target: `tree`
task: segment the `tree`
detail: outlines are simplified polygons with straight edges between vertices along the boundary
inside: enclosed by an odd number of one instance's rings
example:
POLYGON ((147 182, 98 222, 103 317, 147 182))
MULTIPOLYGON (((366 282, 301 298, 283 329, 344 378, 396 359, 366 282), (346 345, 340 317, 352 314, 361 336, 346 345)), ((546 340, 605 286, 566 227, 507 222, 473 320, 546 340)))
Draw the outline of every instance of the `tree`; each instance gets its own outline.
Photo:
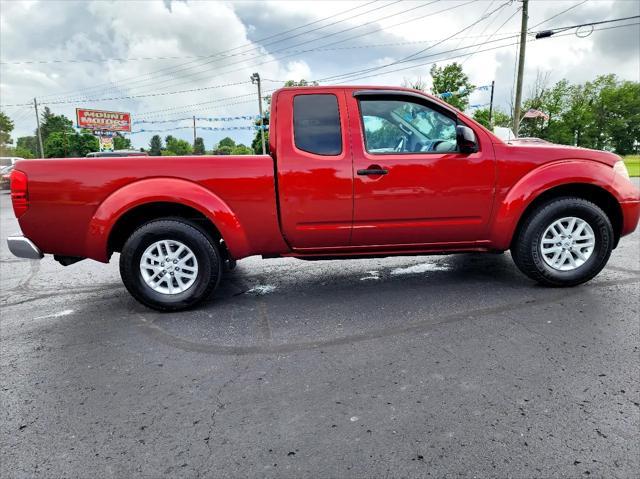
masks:
POLYGON ((125 150, 132 149, 131 139, 120 136, 115 136, 113 139, 113 143, 115 151, 116 150, 125 150))
POLYGON ((469 80, 468 76, 463 72, 462 65, 455 62, 440 68, 435 64, 431 67, 430 72, 433 81, 432 92, 435 96, 444 93, 450 93, 452 94, 442 99, 460 110, 466 109, 469 103, 469 96, 475 87, 469 80))
POLYGON ((92 152, 99 151, 100 145, 98 138, 92 134, 86 133, 75 133, 73 136, 72 147, 73 145, 73 150, 72 154, 76 157, 83 157, 92 152))
POLYGON ((473 113, 472 118, 487 128, 492 131, 496 126, 503 127, 510 127, 511 123, 511 117, 507 114, 500 110, 495 108, 492 113, 492 124, 489 123, 489 108, 478 108, 473 113))
POLYGON ((232 148, 236 146, 235 142, 232 138, 228 137, 224 137, 226 138, 221 139, 218 144, 218 148, 224 147, 227 146, 232 148))
POLYGON ((213 152, 214 155, 231 155, 234 147, 228 146, 224 145, 226 146, 219 146, 214 149, 213 152))
POLYGON ((191 154, 193 150, 191 145, 188 141, 179 139, 178 139, 170 135, 166 137, 166 149, 163 155, 165 154, 169 156, 182 156, 191 154))
POLYGON ((621 155, 632 153, 640 136, 640 82, 621 81, 614 75, 601 75, 588 83, 571 85, 567 80, 561 80, 551 87, 546 86, 545 78, 538 77, 528 97, 524 102, 524 110, 535 109, 544 112, 549 118, 528 118, 521 121, 520 135, 539 137, 555 143, 575 145, 590 148, 612 150, 621 155))
POLYGON ((235 155, 251 155, 255 152, 252 149, 247 146, 243 144, 238 144, 232 149, 230 154, 235 155))
POLYGON ((624 81, 615 87, 605 87, 601 93, 601 101, 607 110, 606 117, 606 132, 609 143, 618 154, 623 155, 637 152, 637 145, 640 140, 640 83, 628 81, 624 81))
POLYGON ((427 85, 425 81, 423 80, 421 76, 418 76, 416 80, 411 80, 404 78, 401 86, 405 88, 409 88, 422 91, 425 92, 427 91, 427 85))
MULTIPOLYGON (((71 134, 75 133, 72 121, 63 115, 56 115, 52 113, 49 107, 45 107, 41 117, 40 128, 43 144, 45 143, 49 136, 51 134, 55 132, 71 134)), ((37 130, 36 135, 37 137, 37 130)), ((46 147, 45 152, 46 154, 46 147)))
POLYGON ((284 87, 300 87, 313 86, 317 86, 320 84, 316 81, 308 81, 304 79, 302 79, 298 81, 292 80, 287 80, 284 85, 284 87))
POLYGON ((12 120, 4 113, 0 111, 0 148, 4 148, 8 145, 13 143, 13 140, 11 138, 11 133, 14 128, 14 124, 12 120))
POLYGON ((70 135, 65 132, 51 132, 47 137, 46 141, 44 141, 44 156, 47 158, 63 158, 75 155, 69 155, 72 149, 70 135))
POLYGON ((25 158, 34 158, 38 155, 38 151, 37 140, 35 136, 27 136, 23 137, 18 137, 16 144, 16 155, 25 158), (19 149, 23 154, 17 154, 19 149))
POLYGON ((160 136, 156 134, 151 138, 149 146, 150 148, 149 154, 152 156, 161 156, 163 147, 162 140, 160 136))
POLYGON ((69 134, 65 131, 61 132, 52 132, 48 135, 47 140, 44 145, 45 157, 50 158, 54 157, 58 158, 73 157, 84 157, 88 153, 98 151, 100 147, 98 138, 89 133, 78 133, 74 132, 69 134))
POLYGON ((203 138, 199 137, 197 137, 194 142, 193 149, 193 153, 197 155, 203 155, 206 153, 205 146, 203 138))
POLYGON ((236 145, 235 141, 231 137, 226 137, 221 139, 213 151, 213 154, 218 155, 231 155, 236 145))
MULTIPOLYGON (((258 130, 255 135, 252 141, 251 146, 255 154, 262 154, 262 145, 261 134, 259 130, 258 130)), ((269 132, 267 129, 265 132, 265 138, 266 152, 268 155, 270 151, 269 148, 269 132)))

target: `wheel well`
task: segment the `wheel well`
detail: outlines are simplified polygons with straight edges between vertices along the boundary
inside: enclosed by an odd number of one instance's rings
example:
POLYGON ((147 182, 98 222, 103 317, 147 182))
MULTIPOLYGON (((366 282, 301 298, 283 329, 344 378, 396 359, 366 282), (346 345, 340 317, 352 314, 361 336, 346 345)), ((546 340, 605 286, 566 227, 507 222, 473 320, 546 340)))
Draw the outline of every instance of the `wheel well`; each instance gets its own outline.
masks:
POLYGON ((563 197, 578 197, 590 201, 600 207, 608 217, 611 222, 615 236, 614 247, 616 246, 619 240, 623 222, 621 207, 615 197, 603 188, 594 185, 577 183, 562 185, 552 188, 542 193, 530 203, 521 216, 511 241, 515 241, 519 234, 521 228, 528 216, 540 205, 556 198, 563 197))
POLYGON ((229 254, 221 234, 211 220, 199 211, 190 207, 181 204, 166 202, 155 202, 138 206, 128 211, 119 218, 112 229, 108 241, 108 256, 115 252, 120 252, 126 241, 129 237, 137 228, 150 221, 157 219, 170 217, 186 219, 190 222, 219 245, 221 252, 225 258, 230 258, 229 254))

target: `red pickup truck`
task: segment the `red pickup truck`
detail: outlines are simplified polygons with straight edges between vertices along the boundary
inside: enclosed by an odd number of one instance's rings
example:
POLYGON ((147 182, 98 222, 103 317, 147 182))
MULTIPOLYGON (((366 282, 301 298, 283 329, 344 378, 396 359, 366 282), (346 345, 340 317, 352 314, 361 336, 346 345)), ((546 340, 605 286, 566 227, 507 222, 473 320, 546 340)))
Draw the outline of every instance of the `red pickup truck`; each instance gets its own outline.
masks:
POLYGON ((10 250, 19 257, 40 258, 47 252, 65 266, 85 257, 107 263, 114 252, 120 252, 120 271, 125 286, 138 301, 157 310, 183 310, 208 296, 219 285, 225 265, 247 256, 329 259, 466 252, 500 252, 510 249, 516 265, 528 276, 548 286, 573 286, 589 280, 601 271, 620 238, 636 229, 640 214, 639 190, 630 182, 624 163, 613 153, 534 142, 503 142, 485 128, 438 99, 417 91, 399 88, 349 87, 284 88, 273 94, 269 143, 271 155, 52 159, 18 161, 11 179, 13 207, 24 235, 8 238, 10 250))

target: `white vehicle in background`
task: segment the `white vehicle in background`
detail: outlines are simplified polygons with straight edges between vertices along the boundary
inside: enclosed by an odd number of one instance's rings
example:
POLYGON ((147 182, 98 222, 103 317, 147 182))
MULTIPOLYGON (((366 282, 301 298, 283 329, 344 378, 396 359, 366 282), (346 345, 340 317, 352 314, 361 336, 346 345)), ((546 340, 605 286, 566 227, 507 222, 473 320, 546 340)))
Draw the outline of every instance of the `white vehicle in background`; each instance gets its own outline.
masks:
POLYGON ((5 167, 14 165, 18 160, 23 160, 23 158, 19 157, 0 157, 0 168, 4 168, 5 167))
POLYGON ((532 137, 517 137, 510 128, 504 127, 494 127, 493 133, 499 138, 506 143, 510 143, 517 140, 520 143, 551 143, 540 138, 532 137))
POLYGON ((7 165, 9 166, 4 166, 0 168, 0 190, 9 189, 10 189, 10 174, 13 169, 14 169, 14 165, 7 165))
POLYGON ((493 130, 493 133, 499 138, 503 141, 507 142, 517 138, 511 129, 507 127, 499 127, 495 126, 493 130))

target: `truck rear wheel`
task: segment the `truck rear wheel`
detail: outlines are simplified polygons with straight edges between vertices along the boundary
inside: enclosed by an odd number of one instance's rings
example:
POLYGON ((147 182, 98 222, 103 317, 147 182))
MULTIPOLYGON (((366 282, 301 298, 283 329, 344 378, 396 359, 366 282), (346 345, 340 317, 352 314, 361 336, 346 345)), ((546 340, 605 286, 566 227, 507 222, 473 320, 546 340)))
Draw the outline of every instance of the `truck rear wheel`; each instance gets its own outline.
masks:
POLYGON ((512 245, 511 252, 515 263, 523 273, 542 284, 550 286, 574 286, 588 281, 597 275, 605 266, 610 256, 614 242, 613 228, 607 215, 594 203, 580 198, 564 197, 552 200, 542 205, 527 217, 512 245))
POLYGON ((209 296, 219 283, 222 272, 222 262, 220 253, 215 243, 197 227, 184 220, 171 218, 151 221, 140 227, 128 238, 123 247, 120 258, 120 272, 124 285, 136 300, 151 308, 164 311, 177 311, 193 306, 209 296))

